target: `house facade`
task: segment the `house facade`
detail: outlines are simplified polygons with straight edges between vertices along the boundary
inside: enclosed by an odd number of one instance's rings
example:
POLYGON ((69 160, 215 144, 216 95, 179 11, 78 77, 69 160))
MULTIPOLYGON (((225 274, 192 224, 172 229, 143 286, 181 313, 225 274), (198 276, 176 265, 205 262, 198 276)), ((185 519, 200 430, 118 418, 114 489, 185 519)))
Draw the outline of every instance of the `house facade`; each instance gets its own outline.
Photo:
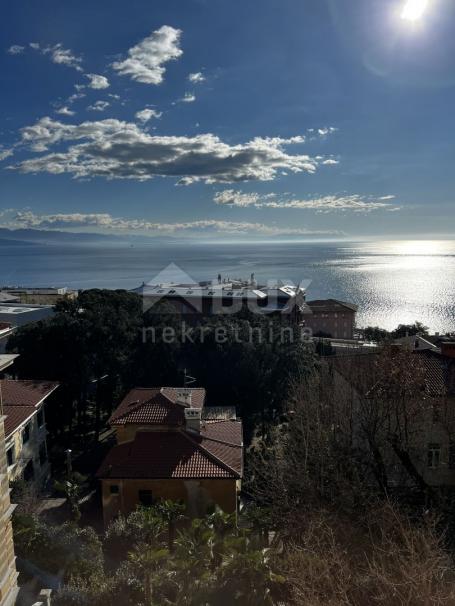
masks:
POLYGON ((197 388, 135 388, 127 395, 112 415, 110 423, 115 430, 117 443, 107 455, 97 474, 102 484, 103 513, 105 524, 119 514, 127 514, 140 505, 150 505, 159 500, 168 499, 185 503, 188 516, 203 516, 210 507, 217 505, 226 512, 236 512, 243 471, 243 442, 241 421, 237 420, 234 408, 205 407, 205 390, 197 388))
MULTIPOLYGON (((415 394, 402 407, 396 406, 396 410, 400 410, 396 423, 406 428, 406 448, 413 466, 427 485, 436 488, 455 489, 455 345, 449 343, 436 352, 428 349, 408 350, 410 356, 415 356, 415 366, 408 365, 408 372, 415 368, 417 387, 415 394)), ((374 421, 380 433, 385 432, 379 439, 381 455, 388 477, 390 487, 402 487, 409 484, 410 477, 386 436, 398 430, 393 421, 386 413, 387 406, 381 406, 381 383, 385 378, 384 372, 378 373, 379 353, 370 353, 343 357, 331 360, 330 365, 333 378, 334 398, 343 405, 352 427, 353 446, 362 450, 368 423, 374 421)))
MULTIPOLYGON (((15 602, 18 592, 17 581, 18 574, 16 570, 13 538, 11 518, 14 508, 10 501, 9 482, 7 470, 7 463, 5 442, 4 422, 5 418, 0 402, 0 606, 12 606, 15 602)), ((14 360, 14 356, 4 356, 0 355, 0 373, 12 364, 14 360)))
POLYGON ((11 287, 5 286, 0 292, 3 293, 5 300, 9 299, 24 304, 49 305, 53 305, 62 300, 73 300, 77 297, 78 293, 65 287, 55 288, 38 288, 16 287, 11 287))
POLYGON ((45 410, 45 402, 58 386, 58 384, 41 381, 4 379, 0 383, 3 407, 5 434, 5 445, 8 477, 10 482, 21 479, 39 488, 46 482, 50 475, 50 467, 47 454, 45 410))
POLYGON ((358 307, 354 304, 332 299, 326 300, 315 300, 306 302, 306 311, 304 316, 305 326, 311 330, 314 336, 324 336, 336 339, 345 339, 352 340, 354 337, 356 315, 358 307))

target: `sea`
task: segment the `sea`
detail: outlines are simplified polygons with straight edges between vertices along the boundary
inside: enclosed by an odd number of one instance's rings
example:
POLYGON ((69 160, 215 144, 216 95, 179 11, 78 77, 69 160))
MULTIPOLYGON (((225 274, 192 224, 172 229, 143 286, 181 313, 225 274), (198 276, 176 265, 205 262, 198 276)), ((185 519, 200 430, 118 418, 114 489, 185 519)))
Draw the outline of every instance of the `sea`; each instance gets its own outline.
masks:
POLYGON ((355 303, 359 306, 357 324, 361 327, 373 325, 393 330, 399 323, 422 322, 434 332, 445 333, 455 331, 455 241, 439 240, 350 241, 292 241, 216 242, 187 240, 180 242, 152 241, 148 243, 133 244, 125 242, 71 244, 53 243, 29 243, 22 245, 2 241, 0 248, 0 285, 43 286, 66 286, 76 289, 99 288, 134 288, 145 282, 164 282, 167 278, 199 280, 216 279, 219 274, 224 278, 250 278, 252 273, 259 284, 281 280, 304 285, 307 290, 307 299, 334 298, 355 303))

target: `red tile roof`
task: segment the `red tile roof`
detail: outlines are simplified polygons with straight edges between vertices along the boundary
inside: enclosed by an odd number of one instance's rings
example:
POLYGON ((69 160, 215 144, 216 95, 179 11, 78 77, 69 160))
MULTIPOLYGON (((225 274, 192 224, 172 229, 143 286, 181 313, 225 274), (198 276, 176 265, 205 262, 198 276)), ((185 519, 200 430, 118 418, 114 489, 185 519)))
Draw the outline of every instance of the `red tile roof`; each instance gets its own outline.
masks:
POLYGON ((358 306, 352 303, 342 301, 334 299, 329 299, 325 300, 317 300, 307 301, 306 303, 310 309, 314 312, 335 312, 347 310, 354 312, 357 312, 358 306))
MULTIPOLYGON (((165 432, 138 432, 133 441, 117 445, 111 449, 98 471, 97 476, 103 478, 132 479, 136 478, 159 479, 218 479, 239 478, 241 474, 241 468, 233 469, 219 457, 225 455, 224 451, 209 440, 193 435, 181 430, 165 432), (206 448, 206 442, 210 442, 214 450, 206 448)), ((229 461, 236 463, 233 456, 229 454, 229 461)), ((237 458, 241 458, 241 447, 236 447, 240 454, 237 458)), ((232 449, 223 445, 223 448, 232 449)))
MULTIPOLYGON (((111 416, 110 423, 114 425, 137 424, 146 424, 180 426, 184 424, 184 406, 177 403, 177 396, 178 388, 173 388, 165 387, 163 388, 135 388, 128 393, 111 416)), ((191 406, 197 408, 203 408, 205 399, 205 389, 195 388, 191 390, 192 395, 191 402, 191 406)))
MULTIPOLYGON (((412 355, 416 356, 416 369, 422 368, 424 375, 425 391, 428 396, 432 397, 449 396, 455 394, 455 362, 439 353, 428 350, 413 351, 412 355)), ((358 354, 335 357, 329 361, 331 366, 338 372, 360 393, 366 394, 371 391, 381 376, 378 368, 379 352, 365 354, 358 354)))
POLYGON ((58 383, 29 380, 1 380, 0 385, 3 407, 3 411, 6 417, 5 422, 5 437, 11 435, 24 421, 35 413, 39 404, 45 399, 58 387, 58 383))
MULTIPOLYGON (((184 405, 177 403, 178 388, 135 388, 127 395, 114 412, 110 420, 111 425, 165 425, 175 428, 170 430, 148 432, 138 431, 133 441, 115 446, 107 456, 98 473, 98 477, 134 478, 240 478, 243 472, 243 441, 241 420, 226 420, 224 413, 220 419, 202 420, 200 433, 185 428, 184 405)), ((195 388, 191 390, 191 407, 203 409, 205 400, 205 389, 195 388)))
POLYGON ((241 421, 237 420, 230 420, 224 421, 203 421, 203 426, 201 430, 201 434, 209 438, 240 446, 243 444, 242 425, 241 421))
POLYGON ((3 411, 6 418, 4 422, 5 438, 7 438, 25 421, 34 414, 36 413, 36 408, 33 406, 4 406, 3 411))
POLYGON ((0 385, 3 403, 4 405, 13 406, 35 406, 50 395, 58 386, 58 383, 41 381, 27 380, 5 380, 0 380, 0 385))

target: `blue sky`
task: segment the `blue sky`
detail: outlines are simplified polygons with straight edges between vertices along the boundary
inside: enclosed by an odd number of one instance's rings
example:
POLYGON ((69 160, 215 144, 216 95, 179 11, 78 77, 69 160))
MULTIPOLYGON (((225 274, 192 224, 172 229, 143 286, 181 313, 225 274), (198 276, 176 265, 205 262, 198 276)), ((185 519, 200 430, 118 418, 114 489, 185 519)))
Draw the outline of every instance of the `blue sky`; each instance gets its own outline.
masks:
POLYGON ((76 2, 16 0, 2 8, 0 65, 2 81, 0 128, 0 226, 181 236, 266 237, 405 235, 412 237, 452 235, 454 222, 455 6, 452 0, 429 0, 421 18, 413 21, 401 18, 406 4, 425 4, 425 0, 134 0, 80 0, 76 2))

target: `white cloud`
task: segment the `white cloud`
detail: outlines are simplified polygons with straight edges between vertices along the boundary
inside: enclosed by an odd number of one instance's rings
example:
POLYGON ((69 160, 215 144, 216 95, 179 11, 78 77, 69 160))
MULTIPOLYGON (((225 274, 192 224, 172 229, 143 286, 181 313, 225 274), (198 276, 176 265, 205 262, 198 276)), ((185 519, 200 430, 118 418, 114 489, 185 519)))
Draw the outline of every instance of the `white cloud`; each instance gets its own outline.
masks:
POLYGON ((142 83, 158 85, 163 81, 163 77, 166 70, 164 64, 172 60, 178 59, 183 53, 179 46, 180 42, 181 30, 165 25, 153 32, 149 36, 133 47, 129 49, 127 58, 123 61, 113 62, 112 67, 121 75, 128 75, 134 80, 142 83))
POLYGON ((251 206, 258 206, 261 202, 261 195, 255 192, 249 193, 245 193, 241 191, 236 191, 231 189, 227 189, 216 193, 214 197, 215 203, 219 205, 225 205, 242 207, 251 206))
POLYGON ((0 148, 0 161, 2 161, 9 157, 11 157, 13 154, 13 150, 11 149, 6 149, 0 148))
POLYGON ((93 111, 97 111, 101 112, 106 110, 110 105, 111 104, 107 101, 98 100, 93 104, 88 106, 86 110, 93 111))
POLYGON ((328 158, 328 159, 322 161, 322 164, 325 165, 335 165, 339 164, 339 161, 332 158, 328 158))
POLYGON ((137 112, 136 112, 135 116, 140 122, 144 123, 148 122, 150 119, 155 118, 159 119, 162 115, 162 112, 149 108, 146 108, 142 110, 137 112))
POLYGON ((167 223, 152 222, 142 219, 131 219, 113 216, 107 213, 90 213, 46 214, 40 215, 28 210, 24 211, 14 211, 10 208, 4 215, 8 217, 6 221, 2 220, 2 225, 6 227, 52 230, 69 230, 73 229, 103 232, 131 233, 166 234, 173 234, 181 232, 209 233, 222 233, 232 235, 327 235, 340 233, 332 230, 327 231, 313 230, 302 227, 285 227, 252 222, 241 222, 206 219, 187 222, 167 223))
POLYGON ((94 89, 105 89, 109 87, 110 85, 109 80, 104 76, 96 74, 90 74, 92 73, 88 74, 85 74, 85 78, 86 76, 90 81, 91 82, 87 85, 91 88, 94 89))
POLYGON ((196 95, 195 97, 194 93, 186 92, 183 97, 179 99, 180 102, 185 103, 191 103, 195 101, 196 99, 196 95))
POLYGON ((69 104, 73 104, 76 101, 85 97, 87 96, 85 95, 87 94, 78 92, 73 94, 68 97, 67 101, 69 104))
POLYGON ((201 73, 203 72, 197 72, 195 73, 190 73, 188 76, 188 80, 193 83, 200 83, 205 81, 206 79, 206 77, 201 73))
POLYGON ((74 116, 76 112, 72 110, 70 110, 66 105, 55 110, 57 114, 59 114, 69 116, 74 116))
POLYGON ((326 137, 327 135, 335 133, 338 129, 334 127, 323 127, 325 128, 321 128, 317 129, 317 134, 318 134, 322 137, 326 137))
POLYGON ((277 194, 268 194, 264 195, 255 192, 247 193, 241 191, 230 189, 215 193, 214 200, 216 204, 240 207, 252 206, 256 208, 289 209, 296 209, 313 210, 319 212, 325 213, 337 211, 350 211, 362 213, 367 213, 376 210, 382 210, 393 211, 400 210, 400 208, 386 201, 392 198, 388 196, 376 198, 372 196, 364 196, 357 194, 336 195, 324 196, 308 199, 300 199, 290 198, 287 196, 281 197, 277 194))
POLYGON ((10 46, 7 50, 8 53, 12 55, 16 55, 21 54, 25 51, 25 46, 15 44, 15 45, 10 46))
POLYGON ((38 42, 33 42, 28 45, 33 49, 44 55, 49 55, 53 63, 64 65, 75 69, 81 72, 83 71, 80 65, 82 62, 82 58, 77 56, 69 49, 63 47, 62 43, 59 43, 53 46, 41 46, 38 42))
POLYGON ((278 137, 270 138, 258 137, 244 143, 234 145, 226 143, 211 133, 192 136, 159 136, 149 134, 137 124, 111 119, 83 122, 79 124, 65 124, 46 116, 33 125, 21 129, 22 144, 35 151, 44 152, 57 143, 71 142, 66 150, 27 159, 12 167, 26 173, 46 172, 55 174, 68 173, 78 178, 97 177, 126 179, 147 180, 157 176, 178 177, 180 184, 186 185, 200 181, 206 183, 225 183, 257 180, 262 181, 274 180, 283 170, 292 173, 314 173, 320 164, 316 159, 304 154, 290 154, 287 148, 304 142, 306 138, 299 136, 286 139, 278 137))

